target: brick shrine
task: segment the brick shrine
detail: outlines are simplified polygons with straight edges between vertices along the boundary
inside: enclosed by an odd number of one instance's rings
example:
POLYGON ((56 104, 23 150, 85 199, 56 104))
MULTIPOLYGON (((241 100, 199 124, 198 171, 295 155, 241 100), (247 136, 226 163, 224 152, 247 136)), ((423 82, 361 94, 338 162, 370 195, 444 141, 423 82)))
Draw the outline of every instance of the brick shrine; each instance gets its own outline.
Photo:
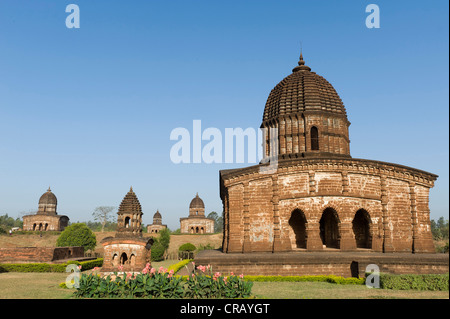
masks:
POLYGON ((142 234, 142 216, 143 214, 139 200, 131 187, 119 206, 117 225, 117 230, 114 237, 106 237, 101 241, 104 251, 104 259, 102 268, 102 272, 109 272, 118 271, 119 264, 123 267, 123 271, 140 272, 147 264, 151 262, 151 247, 153 243, 153 238, 144 238, 142 234))
POLYGON ((51 191, 50 186, 46 192, 40 197, 38 207, 38 211, 36 214, 28 215, 23 216, 23 230, 30 231, 62 231, 68 226, 69 220, 68 216, 62 215, 58 215, 57 210, 57 199, 55 195, 51 191))

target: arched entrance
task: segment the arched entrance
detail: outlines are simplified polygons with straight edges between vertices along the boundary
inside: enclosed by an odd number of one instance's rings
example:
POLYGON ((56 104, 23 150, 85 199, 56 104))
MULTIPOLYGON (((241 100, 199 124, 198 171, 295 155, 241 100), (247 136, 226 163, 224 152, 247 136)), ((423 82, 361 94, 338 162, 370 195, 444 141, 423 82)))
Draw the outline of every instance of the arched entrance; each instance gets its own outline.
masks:
POLYGON ((123 265, 127 262, 128 258, 126 253, 125 252, 121 254, 120 260, 120 264, 123 265))
POLYGON ((340 243, 339 224, 340 222, 337 213, 333 208, 326 208, 323 212, 322 216, 320 220, 320 235, 323 245, 327 248, 335 248, 340 249, 340 243))
POLYGON ((114 254, 112 259, 112 263, 113 267, 117 267, 119 263, 119 258, 117 254, 114 254))
POLYGON ((372 249, 372 237, 370 233, 370 227, 371 221, 370 216, 366 210, 360 208, 356 213, 352 223, 353 232, 355 237, 356 243, 356 248, 361 248, 372 249))
POLYGON ((136 260, 136 256, 133 254, 131 254, 130 259, 130 264, 133 268, 135 266, 136 260))
POLYGON ((293 242, 292 248, 304 248, 306 249, 306 218, 304 214, 301 210, 297 209, 295 209, 292 213, 288 223, 292 229, 294 233, 295 237, 295 245, 293 242))

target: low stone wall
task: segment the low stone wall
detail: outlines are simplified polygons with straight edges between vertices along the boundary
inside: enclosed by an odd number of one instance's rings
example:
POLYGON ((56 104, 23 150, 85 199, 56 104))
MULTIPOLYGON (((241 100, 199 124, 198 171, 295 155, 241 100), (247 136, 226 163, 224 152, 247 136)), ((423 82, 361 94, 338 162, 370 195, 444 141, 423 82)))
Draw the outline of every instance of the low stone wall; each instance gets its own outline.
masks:
POLYGON ((346 277, 353 277, 364 276, 367 265, 374 264, 378 266, 381 272, 395 274, 440 274, 449 272, 449 259, 447 254, 391 254, 356 252, 352 253, 334 252, 300 252, 278 253, 264 253, 228 254, 215 250, 205 250, 198 253, 195 259, 195 265, 212 265, 214 272, 242 274, 247 275, 297 276, 310 275, 334 275, 346 277))
POLYGON ((7 262, 11 263, 18 262, 52 262, 65 259, 80 258, 84 257, 84 248, 80 246, 72 246, 70 247, 24 247, 4 248, 0 248, 0 262, 4 263, 7 262))

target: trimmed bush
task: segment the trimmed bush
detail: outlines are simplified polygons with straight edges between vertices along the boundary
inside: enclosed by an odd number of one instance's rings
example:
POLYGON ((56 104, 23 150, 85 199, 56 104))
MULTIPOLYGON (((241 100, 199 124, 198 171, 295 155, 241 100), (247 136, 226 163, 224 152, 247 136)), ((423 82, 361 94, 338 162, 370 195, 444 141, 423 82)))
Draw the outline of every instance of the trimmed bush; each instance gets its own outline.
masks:
POLYGON ((411 289, 418 290, 443 291, 449 291, 449 274, 433 274, 415 275, 411 274, 399 275, 385 274, 381 273, 380 276, 380 288, 384 289, 403 290, 407 290, 411 289))
POLYGON ((195 251, 197 249, 196 246, 190 243, 186 243, 184 244, 179 247, 179 251, 195 251))
POLYGON ((168 271, 173 270, 175 275, 181 268, 182 268, 194 260, 192 259, 186 259, 179 262, 168 267, 168 271))
POLYGON ((352 278, 354 277, 347 278, 338 276, 330 275, 325 276, 325 275, 314 275, 312 276, 245 276, 245 281, 260 282, 327 282, 339 284, 344 285, 348 284, 357 285, 361 285, 365 284, 365 278, 352 278))
POLYGON ((82 271, 91 269, 95 267, 101 267, 103 263, 103 258, 98 258, 98 259, 87 261, 82 262, 74 261, 70 261, 66 263, 59 264, 37 263, 20 263, 0 264, 0 273, 3 272, 66 272, 67 265, 72 264, 81 265, 81 269, 82 271))

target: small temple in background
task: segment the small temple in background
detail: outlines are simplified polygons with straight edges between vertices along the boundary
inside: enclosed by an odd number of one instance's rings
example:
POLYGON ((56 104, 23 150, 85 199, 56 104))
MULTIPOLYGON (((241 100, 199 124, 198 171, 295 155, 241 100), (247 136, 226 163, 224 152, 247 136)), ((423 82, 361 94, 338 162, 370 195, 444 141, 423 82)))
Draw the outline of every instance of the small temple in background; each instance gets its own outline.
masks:
POLYGON ((151 247, 153 243, 153 238, 144 238, 142 232, 142 216, 143 214, 139 200, 131 187, 129 192, 125 196, 120 205, 118 213, 117 226, 117 230, 114 237, 106 237, 101 242, 104 249, 104 259, 102 271, 105 272, 117 271, 120 265, 123 271, 139 272, 150 262, 151 256, 151 247))
POLYGON ((30 231, 61 231, 65 229, 68 225, 69 221, 68 217, 64 215, 58 215, 57 210, 57 199, 56 197, 49 187, 46 193, 45 193, 40 197, 38 206, 38 210, 36 214, 27 215, 23 216, 23 230, 30 231))
POLYGON ((158 209, 157 211, 153 217, 153 224, 151 224, 147 225, 147 233, 155 234, 160 232, 162 230, 167 228, 167 225, 163 225, 162 222, 162 216, 159 211, 158 209))
POLYGON ((209 218, 205 217, 205 206, 203 200, 199 197, 198 192, 192 200, 189 207, 189 217, 185 218, 180 218, 180 232, 183 234, 209 234, 214 233, 214 219, 209 218))

